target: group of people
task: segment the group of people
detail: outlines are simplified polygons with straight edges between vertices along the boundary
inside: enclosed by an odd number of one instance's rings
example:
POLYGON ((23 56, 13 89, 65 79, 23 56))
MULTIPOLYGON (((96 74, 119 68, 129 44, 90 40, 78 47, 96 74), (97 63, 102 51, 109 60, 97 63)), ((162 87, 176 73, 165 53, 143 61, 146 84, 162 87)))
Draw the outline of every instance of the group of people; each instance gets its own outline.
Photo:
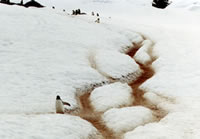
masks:
MULTIPOLYGON (((85 15, 86 13, 80 11, 82 10, 79 9, 75 9, 77 10, 72 10, 72 15, 85 15)), ((93 16, 97 16, 97 19, 95 21, 96 23, 100 23, 100 20, 99 15, 100 17, 99 13, 96 13, 96 15, 93 11, 91 14, 93 16)), ((53 7, 52 5, 52 9, 55 9, 54 5, 53 7)), ((63 9, 63 12, 65 12, 65 9, 63 9)))
MULTIPOLYGON (((99 13, 96 13, 96 16, 98 17, 95 21, 96 23, 100 23, 99 13)), ((95 16, 95 13, 93 12, 92 11, 92 16, 95 16)))
MULTIPOLYGON (((92 16, 95 16, 95 13, 93 12, 92 11, 92 16)), ((96 17, 97 16, 99 16, 99 13, 96 13, 96 17)))
MULTIPOLYGON (((72 15, 82 15, 87 13, 81 13, 81 10, 79 9, 75 10, 72 10, 72 15)), ((96 23, 100 23, 99 13, 96 13, 96 16, 98 17, 95 21, 96 23)), ((95 13, 93 12, 92 11, 92 16, 95 16, 95 13)))
POLYGON ((72 15, 82 15, 87 13, 82 13, 80 9, 75 9, 77 10, 72 10, 72 15))

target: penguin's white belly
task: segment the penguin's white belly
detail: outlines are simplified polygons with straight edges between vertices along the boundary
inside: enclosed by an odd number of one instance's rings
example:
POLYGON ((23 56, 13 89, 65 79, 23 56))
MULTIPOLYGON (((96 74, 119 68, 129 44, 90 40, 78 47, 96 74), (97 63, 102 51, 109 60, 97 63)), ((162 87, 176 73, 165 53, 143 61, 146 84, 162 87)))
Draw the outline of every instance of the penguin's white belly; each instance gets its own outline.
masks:
POLYGON ((64 111, 64 107, 63 104, 61 100, 56 100, 56 113, 62 113, 63 115, 64 111))

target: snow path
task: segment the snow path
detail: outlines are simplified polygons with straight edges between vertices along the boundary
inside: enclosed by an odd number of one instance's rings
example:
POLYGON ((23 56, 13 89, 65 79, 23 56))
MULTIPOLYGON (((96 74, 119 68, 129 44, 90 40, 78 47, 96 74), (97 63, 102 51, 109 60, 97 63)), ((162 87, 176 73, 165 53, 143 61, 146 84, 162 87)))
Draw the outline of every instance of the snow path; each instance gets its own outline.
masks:
MULTIPOLYGON (((152 45, 147 52, 151 58, 151 62, 149 62, 144 65, 137 62, 142 70, 142 74, 137 80, 133 80, 129 85, 132 89, 134 93, 133 92, 133 96, 132 96, 135 100, 131 106, 133 107, 136 106, 142 106, 147 108, 151 110, 153 115, 153 117, 150 122, 146 123, 158 122, 164 117, 168 114, 167 113, 166 111, 160 108, 157 108, 151 100, 149 100, 145 99, 144 95, 146 92, 139 88, 143 83, 154 75, 154 71, 152 67, 151 68, 152 63, 157 59, 153 56, 152 51, 154 43, 151 40, 152 44, 152 45)), ((80 102, 81 107, 80 112, 74 114, 73 112, 70 114, 79 116, 84 119, 91 123, 102 135, 104 139, 110 139, 123 138, 123 134, 127 132, 120 133, 116 133, 106 125, 105 121, 103 121, 102 117, 104 113, 95 111, 95 110, 91 104, 90 100, 89 98, 92 91, 88 91, 83 93, 85 94, 77 98, 80 102)), ((144 44, 140 42, 141 43, 135 44, 133 42, 133 47, 126 54, 133 58, 137 51, 144 46, 144 44)), ((93 59, 94 57, 92 54, 89 58, 90 64, 91 62, 91 67, 97 70, 98 72, 98 70, 95 65, 95 60, 93 59)), ((102 84, 109 84, 115 82, 119 82, 122 80, 114 80, 104 75, 109 81, 102 84)), ((147 40, 147 41, 151 41, 143 36, 144 39, 143 42, 147 40)), ((96 85, 98 86, 93 86, 92 90, 97 87, 103 85, 96 85)), ((127 75, 128 80, 129 79, 129 75, 127 75)), ((158 96, 156 97, 160 97, 162 96, 158 96)))

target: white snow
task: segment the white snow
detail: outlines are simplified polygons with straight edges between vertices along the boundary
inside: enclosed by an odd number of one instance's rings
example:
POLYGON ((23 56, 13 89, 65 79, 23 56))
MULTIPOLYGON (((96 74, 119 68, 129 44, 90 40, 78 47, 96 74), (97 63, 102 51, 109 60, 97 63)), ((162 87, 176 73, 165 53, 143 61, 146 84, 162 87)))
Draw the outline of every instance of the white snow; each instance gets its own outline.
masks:
MULTIPOLYGON (((156 74, 143 84, 140 88, 153 94, 146 94, 145 98, 152 102, 157 106, 167 111, 169 114, 158 122, 147 124, 143 126, 134 123, 136 129, 130 128, 131 132, 125 134, 125 138, 138 139, 148 138, 183 139, 198 139, 200 135, 200 126, 199 122, 200 112, 199 108, 200 104, 199 86, 200 76, 200 64, 199 60, 200 44, 199 36, 200 32, 199 26, 200 22, 199 15, 199 0, 172 0, 172 4, 164 10, 153 8, 151 6, 152 0, 124 0, 100 1, 84 0, 66 1, 62 0, 46 1, 39 0, 42 4, 46 4, 50 7, 56 5, 56 11, 49 8, 41 9, 27 9, 15 6, 10 6, 0 5, 0 95, 0 117, 4 117, 0 120, 2 130, 0 133, 0 138, 21 138, 21 135, 31 139, 32 133, 37 133, 37 138, 49 138, 59 135, 75 138, 86 137, 91 133, 97 131, 91 126, 87 126, 88 123, 81 124, 81 120, 76 122, 76 120, 64 115, 64 119, 54 113, 55 96, 58 94, 66 101, 72 104, 72 109, 77 106, 75 96, 78 88, 83 90, 89 88, 91 84, 100 84, 108 79, 97 70, 92 67, 89 58, 93 52, 99 54, 99 51, 106 51, 105 56, 112 51, 116 54, 115 58, 109 57, 98 57, 102 63, 105 58, 106 66, 100 66, 100 70, 112 71, 116 63, 121 62, 121 52, 124 52, 130 48, 133 39, 137 43, 142 40, 141 34, 155 43, 153 47, 153 53, 158 59, 152 64, 156 74), (72 9, 80 8, 90 14, 92 11, 100 13, 101 20, 101 24, 93 24, 97 17, 83 16, 70 16, 63 12, 61 12, 64 7, 69 14, 72 9), (75 130, 69 133, 70 129, 79 129, 80 124, 82 128, 86 126, 88 130, 80 133, 75 130), (22 127, 29 122, 34 125, 30 125, 31 132, 27 132, 29 126, 22 127), (42 130, 36 130, 42 125, 42 130), (57 128, 53 130, 51 124, 57 128), (75 128, 73 124, 77 124, 78 128, 75 128), (31 118, 38 114, 36 118, 31 118), (48 136, 43 134, 48 132, 48 136), (50 120, 44 121, 50 117, 50 120), (110 69, 107 69, 109 64, 110 69)), ((118 120, 121 124, 117 130, 122 131, 131 125, 120 117, 118 120)), ((129 66, 125 71, 115 71, 119 77, 131 71, 129 66)), ((144 51, 139 55, 145 55, 145 61, 149 58, 144 51)), ((114 117, 113 122, 116 116, 111 113, 109 118, 114 117)), ((125 62, 132 59, 123 57, 125 62)), ((134 114, 127 112, 127 116, 134 114)), ((111 121, 110 125, 116 124, 111 121)))
MULTIPOLYGON (((63 100, 68 102, 73 106, 69 109, 75 109, 79 107, 76 99, 77 89, 84 90, 92 87, 91 84, 100 84, 104 81, 109 81, 96 70, 91 67, 88 57, 92 51, 100 48, 105 51, 124 51, 132 44, 131 35, 137 42, 139 39, 138 34, 134 33, 127 37, 127 31, 123 32, 123 28, 118 28, 108 25, 94 24, 94 18, 86 17, 75 17, 59 12, 55 12, 48 9, 27 9, 23 7, 0 5, 0 31, 0 87, 1 91, 0 98, 0 116, 9 114, 11 117, 11 122, 8 124, 5 123, 3 127, 7 129, 5 132, 0 132, 0 136, 7 138, 13 136, 17 138, 21 135, 31 139, 29 132, 26 134, 27 127, 21 128, 28 121, 33 122, 35 127, 30 127, 32 133, 36 132, 42 138, 54 137, 62 132, 62 136, 70 136, 78 138, 86 138, 95 131, 94 127, 85 125, 78 122, 73 123, 74 119, 66 116, 66 119, 60 119, 60 122, 69 124, 66 126, 59 125, 57 121, 58 117, 55 113, 55 100, 56 95, 60 95, 63 100), (45 114, 51 113, 52 113, 50 120, 44 124, 45 130, 49 130, 45 136, 43 131, 39 130, 34 131, 34 128, 44 123, 40 123, 46 115, 47 120, 50 115, 45 114), (87 132, 76 132, 76 130, 72 131, 68 128, 72 128, 73 124, 75 124, 79 127, 86 127, 87 132), (24 114, 33 115, 39 114, 36 119, 29 118, 29 120, 24 119, 24 114), (55 128, 55 132, 50 132, 52 127, 47 125, 52 121, 54 126, 58 126, 58 129, 55 128), (22 120, 18 120, 21 116, 22 120), (72 120, 71 123, 67 121, 72 120), (64 132, 69 130, 71 132, 64 132)), ((0 121, 3 123, 7 121, 3 117, 0 121)), ((127 73, 125 68, 126 71, 121 73, 127 73)))
POLYGON ((103 116, 103 121, 107 124, 105 125, 114 131, 114 132, 119 133, 126 132, 132 130, 138 126, 143 125, 146 123, 151 122, 153 119, 152 111, 147 108, 140 106, 134 106, 134 107, 116 108, 111 109, 105 112, 103 116))
POLYGON ((58 114, 57 115, 53 114, 25 115, 13 115, 1 114, 0 117, 0 138, 5 139, 9 139, 14 138, 19 139, 36 139, 34 138, 41 139, 47 139, 63 138, 78 139, 83 138, 81 139, 96 138, 100 138, 98 131, 88 122, 78 117, 74 116, 58 114))
POLYGON ((149 124, 145 126, 141 126, 134 130, 126 133, 123 138, 126 139, 139 139, 137 138, 142 139, 182 139, 183 137, 183 133, 179 132, 178 134, 177 131, 173 130, 173 128, 169 128, 166 126, 161 125, 157 124, 149 124))
POLYGON ((134 57, 135 61, 141 64, 145 65, 152 61, 151 55, 150 54, 150 50, 153 48, 151 48, 153 43, 149 40, 146 40, 142 42, 141 47, 136 53, 134 57))
POLYGON ((125 80, 129 81, 125 78, 127 77, 125 76, 132 75, 132 80, 136 80, 140 75, 142 71, 141 70, 138 64, 130 57, 128 55, 117 52, 109 51, 100 51, 95 54, 95 62, 96 68, 100 73, 106 77, 116 80, 122 79, 120 80, 125 80), (118 59, 117 61, 116 63, 116 59, 118 59))
MULTIPOLYGON (((77 106, 75 96, 77 88, 84 89, 91 84, 107 81, 107 79, 96 70, 91 67, 88 58, 92 49, 97 49, 97 48, 113 50, 122 50, 131 43, 121 31, 123 29, 117 29, 108 25, 100 25, 95 24, 88 19, 83 20, 79 18, 75 18, 71 16, 57 14, 45 9, 27 9, 15 6, 4 6, 0 5, 0 20, 5 22, 1 22, 0 31, 1 29, 0 38, 0 66, 0 80, 1 95, 0 100, 0 113, 18 113, 55 112, 55 96, 59 94, 63 100, 71 103, 73 107, 77 106), (7 105, 12 105, 12 107, 7 107, 7 105)), ((132 59, 124 55, 116 52, 112 55, 122 57, 122 62, 118 64, 113 64, 108 67, 109 71, 109 74, 117 76, 120 70, 114 68, 120 68, 121 71, 126 70, 121 74, 127 74, 136 69, 130 69, 135 65, 132 59), (118 66, 126 66, 126 68, 121 68, 118 66), (128 63, 132 63, 132 65, 127 65, 128 63), (128 59, 128 62, 124 61, 128 59)), ((107 60, 108 64, 113 62, 115 58, 111 58, 111 62, 107 60)))
POLYGON ((134 100, 133 93, 131 88, 128 84, 124 83, 117 82, 112 84, 111 84, 100 87, 97 88, 92 91, 90 97, 90 101, 93 107, 94 107, 96 111, 103 112, 109 109, 114 108, 118 108, 122 106, 127 106, 132 104, 134 100))
POLYGON ((183 8, 191 11, 195 11, 199 12, 200 8, 200 1, 198 0, 182 1, 184 0, 173 0, 172 3, 168 8, 183 8))

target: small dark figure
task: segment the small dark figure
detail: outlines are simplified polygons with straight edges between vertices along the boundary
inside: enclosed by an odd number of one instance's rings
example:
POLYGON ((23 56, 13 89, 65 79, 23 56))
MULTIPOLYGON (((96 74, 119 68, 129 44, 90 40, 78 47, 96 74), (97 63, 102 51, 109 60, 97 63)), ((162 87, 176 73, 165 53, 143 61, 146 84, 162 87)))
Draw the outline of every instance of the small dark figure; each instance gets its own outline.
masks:
POLYGON ((75 10, 72 10, 72 15, 75 15, 76 14, 75 10))
POLYGON ((85 15, 87 14, 83 12, 82 14, 80 9, 75 9, 77 10, 72 10, 72 15, 85 15))
POLYGON ((65 9, 63 9, 63 12, 65 12, 65 9))
POLYGON ((95 14, 98 16, 99 16, 99 13, 95 14))
POLYGON ((97 23, 100 23, 100 18, 97 18, 98 19, 94 21, 97 23))
POLYGON ((77 15, 78 14, 78 10, 75 10, 75 15, 77 15))
POLYGON ((96 15, 94 13, 94 12, 92 12, 92 16, 96 15))
POLYGON ((56 113, 59 113, 64 114, 65 111, 64 106, 65 105, 72 106, 68 103, 63 101, 62 100, 58 94, 56 97, 56 104, 55 105, 56 109, 56 113))
POLYGON ((79 9, 77 9, 77 14, 81 14, 81 10, 79 9))
POLYGON ((55 9, 54 5, 53 7, 52 5, 52 9, 55 9))

